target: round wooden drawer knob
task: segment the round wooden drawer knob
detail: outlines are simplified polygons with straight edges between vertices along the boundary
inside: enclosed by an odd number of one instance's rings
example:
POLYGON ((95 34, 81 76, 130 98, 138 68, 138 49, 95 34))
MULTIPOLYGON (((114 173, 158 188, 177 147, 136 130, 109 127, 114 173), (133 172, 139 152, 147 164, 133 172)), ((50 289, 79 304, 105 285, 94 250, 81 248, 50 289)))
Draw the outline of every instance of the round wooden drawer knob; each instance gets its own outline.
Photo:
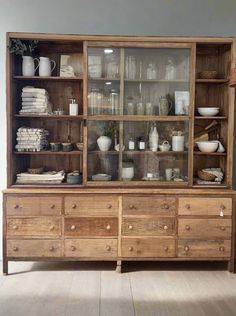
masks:
POLYGON ((50 231, 54 230, 55 227, 52 225, 50 227, 50 231))
POLYGON ((18 251, 18 247, 13 247, 13 251, 16 251, 14 252, 18 251))
POLYGON ((225 232, 226 228, 225 226, 221 226, 220 228, 223 232, 224 230, 225 232))
POLYGON ((166 252, 169 250, 167 246, 165 246, 164 249, 165 253, 166 252))
POLYGON ((13 230, 17 230, 18 228, 18 226, 17 225, 13 225, 13 230))
POLYGON ((107 251, 110 251, 111 250, 111 246, 107 245, 106 248, 107 251))
POLYGON ((185 252, 188 252, 189 250, 189 246, 185 246, 184 249, 185 252))
POLYGON ((168 204, 164 204, 162 207, 162 208, 167 210, 168 208, 169 210, 169 205, 168 204))
POLYGON ((168 226, 166 225, 165 224, 163 228, 165 229, 163 230, 168 230, 168 226))
POLYGON ((112 205, 110 204, 108 204, 108 209, 111 209, 112 207, 112 205))
POLYGON ((129 225, 128 228, 129 230, 133 230, 133 226, 131 225, 129 225))
POLYGON ((222 205, 220 206, 221 210, 225 210, 226 209, 225 205, 222 205))
POLYGON ((187 204, 185 205, 186 209, 190 209, 190 204, 187 204))
POLYGON ((76 228, 76 226, 75 225, 71 225, 71 229, 73 232, 76 228))
POLYGON ((225 250, 225 249, 222 245, 220 248, 219 246, 219 251, 222 252, 226 251, 225 250))
POLYGON ((17 204, 13 206, 15 210, 16 209, 19 208, 19 205, 17 204))
POLYGON ((106 230, 110 231, 111 230, 111 226, 109 225, 107 225, 106 228, 106 230))
POLYGON ((188 225, 186 225, 185 228, 188 232, 190 230, 190 226, 188 225))
POLYGON ((76 247, 75 246, 71 246, 71 251, 75 251, 76 249, 76 247))
POLYGON ((130 209, 134 209, 134 205, 132 204, 130 204, 129 207, 130 209))
POLYGON ((49 249, 50 252, 53 252, 54 251, 54 247, 52 245, 49 249))
POLYGON ((51 209, 55 208, 55 204, 51 204, 50 207, 51 209))
POLYGON ((133 251, 133 247, 131 247, 133 246, 129 247, 129 251, 132 252, 133 251))
POLYGON ((72 204, 72 208, 75 209, 76 208, 76 204, 72 204))

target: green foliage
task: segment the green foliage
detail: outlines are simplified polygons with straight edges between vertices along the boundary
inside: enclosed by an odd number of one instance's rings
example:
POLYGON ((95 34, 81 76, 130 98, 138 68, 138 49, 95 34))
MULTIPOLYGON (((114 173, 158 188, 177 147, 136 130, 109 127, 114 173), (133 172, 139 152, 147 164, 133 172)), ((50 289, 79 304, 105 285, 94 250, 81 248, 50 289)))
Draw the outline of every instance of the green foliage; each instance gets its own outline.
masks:
POLYGON ((110 120, 106 126, 105 124, 104 131, 103 135, 108 137, 112 139, 113 139, 116 133, 118 133, 117 126, 116 128, 116 123, 111 121, 110 120))
POLYGON ((11 42, 11 44, 9 48, 10 49, 10 53, 12 53, 16 55, 27 56, 32 56, 34 52, 38 45, 38 41, 36 40, 27 40, 29 41, 17 39, 12 39, 11 42))

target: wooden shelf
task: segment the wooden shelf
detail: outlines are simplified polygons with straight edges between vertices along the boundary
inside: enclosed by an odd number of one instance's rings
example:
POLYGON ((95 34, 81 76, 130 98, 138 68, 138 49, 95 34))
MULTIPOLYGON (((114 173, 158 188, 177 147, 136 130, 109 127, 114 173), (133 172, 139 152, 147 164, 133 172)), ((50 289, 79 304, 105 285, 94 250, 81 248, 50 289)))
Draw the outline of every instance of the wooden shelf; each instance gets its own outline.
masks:
POLYGON ((66 152, 60 151, 56 152, 48 151, 29 152, 22 152, 14 151, 14 154, 19 155, 82 155, 83 153, 83 151, 79 151, 73 150, 75 151, 66 152))
POLYGON ((215 84, 228 83, 229 80, 227 79, 196 79, 195 82, 198 83, 204 83, 215 84))
POLYGON ((88 154, 93 154, 108 155, 119 155, 119 152, 114 150, 105 151, 96 150, 92 151, 88 151, 88 154))
POLYGON ((120 78, 88 78, 89 81, 95 81, 93 82, 98 81, 105 82, 103 81, 112 82, 119 82, 120 80, 120 78))
POLYGON ((94 116, 88 116, 88 120, 91 121, 165 121, 170 122, 174 121, 176 122, 183 121, 187 121, 189 120, 189 116, 153 116, 141 115, 143 116, 137 115, 98 115, 94 116))
POLYGON ((13 188, 45 188, 43 187, 52 188, 81 188, 85 186, 82 184, 72 184, 62 183, 60 184, 14 184, 10 187, 13 188))
POLYGON ((161 79, 157 80, 149 79, 124 79, 124 82, 143 83, 189 83, 189 81, 187 80, 178 79, 174 80, 169 80, 161 79))
MULTIPOLYGON (((140 151, 136 150, 132 151, 131 150, 128 150, 121 152, 126 155, 130 154, 133 155, 142 155, 146 154, 163 155, 171 155, 184 154, 188 154, 188 151, 177 151, 179 152, 172 151, 168 151, 164 152, 158 151, 154 152, 150 150, 140 151)), ((119 152, 117 151, 105 151, 105 152, 98 150, 94 150, 96 151, 88 151, 88 154, 95 154, 112 155, 119 155, 119 152)))
POLYGON ((66 77, 52 76, 48 77, 32 76, 14 76, 13 79, 25 81, 81 81, 84 79, 81 77, 66 77))
POLYGON ((227 117, 225 116, 195 116, 194 118, 198 120, 227 120, 227 117))
POLYGON ((25 115, 15 114, 15 117, 20 118, 39 119, 56 120, 83 120, 83 115, 74 116, 68 115, 31 115, 29 114, 25 115))
POLYGON ((226 152, 220 153, 222 152, 215 152, 209 153, 197 151, 194 151, 194 155, 200 155, 215 156, 226 156, 227 154, 226 152))

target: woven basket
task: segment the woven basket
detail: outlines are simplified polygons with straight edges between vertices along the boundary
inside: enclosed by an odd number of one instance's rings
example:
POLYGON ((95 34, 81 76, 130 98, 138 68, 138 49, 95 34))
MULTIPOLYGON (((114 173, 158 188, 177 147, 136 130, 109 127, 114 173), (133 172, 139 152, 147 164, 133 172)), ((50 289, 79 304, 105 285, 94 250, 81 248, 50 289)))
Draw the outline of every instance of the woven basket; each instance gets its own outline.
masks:
POLYGON ((199 78, 202 79, 215 79, 217 75, 217 71, 213 71, 213 70, 211 71, 203 71, 199 73, 199 78))
POLYGON ((198 170, 198 175, 199 179, 206 181, 214 181, 216 177, 215 175, 205 172, 201 170, 198 170))
POLYGON ((42 174, 44 170, 44 168, 42 167, 38 168, 28 168, 27 172, 28 170, 28 173, 33 174, 42 174))

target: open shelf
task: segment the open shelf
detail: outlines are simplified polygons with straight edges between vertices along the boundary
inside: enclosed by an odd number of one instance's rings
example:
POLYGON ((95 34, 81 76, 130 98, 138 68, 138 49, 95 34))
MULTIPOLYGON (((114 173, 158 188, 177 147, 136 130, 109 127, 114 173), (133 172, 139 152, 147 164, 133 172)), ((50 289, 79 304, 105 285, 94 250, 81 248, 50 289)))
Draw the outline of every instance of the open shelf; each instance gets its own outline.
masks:
POLYGON ((194 118, 198 120, 227 120, 227 117, 225 116, 195 116, 194 118))
POLYGON ((67 77, 51 76, 47 77, 35 76, 13 76, 13 79, 27 81, 81 81, 84 79, 81 77, 67 77))
POLYGON ((226 152, 220 153, 222 152, 214 152, 208 153, 206 152, 194 151, 194 155, 200 155, 215 156, 226 156, 227 154, 226 152))
POLYGON ((14 154, 19 155, 82 155, 83 153, 83 151, 72 151, 66 152, 60 151, 56 152, 48 151, 29 152, 22 152, 14 151, 14 154))
POLYGON ((82 184, 72 184, 62 183, 60 184, 14 184, 10 187, 15 188, 42 188, 46 187, 51 188, 81 188, 85 186, 82 184))
POLYGON ((230 81, 227 79, 196 79, 195 82, 197 83, 201 83, 216 84, 222 84, 227 83, 230 81))
POLYGON ((29 114, 25 115, 15 114, 15 117, 20 118, 38 119, 56 120, 83 120, 83 115, 71 116, 73 115, 31 115, 29 114))

